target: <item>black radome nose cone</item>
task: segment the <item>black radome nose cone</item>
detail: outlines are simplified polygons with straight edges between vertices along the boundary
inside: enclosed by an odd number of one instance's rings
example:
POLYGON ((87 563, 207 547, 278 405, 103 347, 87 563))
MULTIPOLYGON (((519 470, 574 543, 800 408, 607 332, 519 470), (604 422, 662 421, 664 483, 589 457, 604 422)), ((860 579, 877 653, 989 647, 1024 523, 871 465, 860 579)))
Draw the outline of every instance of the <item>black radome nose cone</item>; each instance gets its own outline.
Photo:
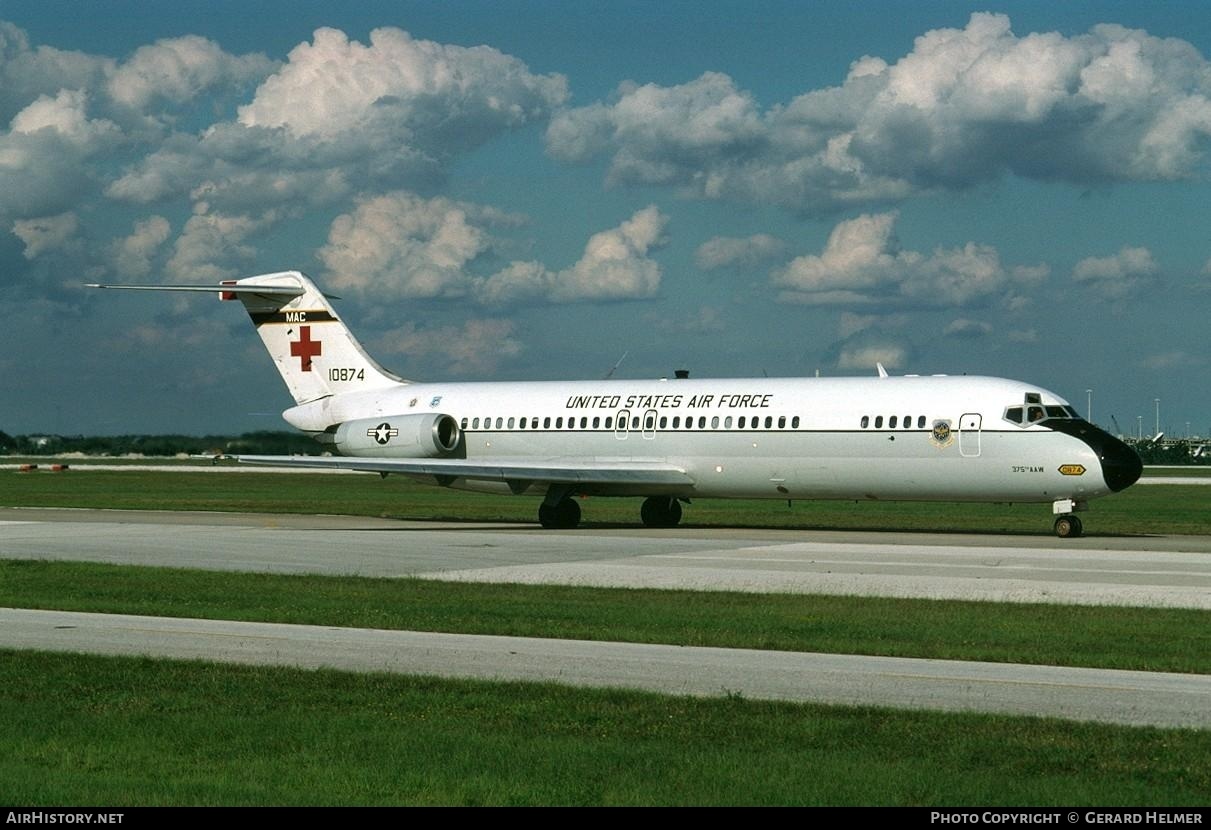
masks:
POLYGON ((1090 444, 1097 453, 1101 463, 1104 479, 1112 491, 1117 492, 1125 489, 1136 482, 1142 474, 1142 462, 1138 454, 1123 442, 1107 434, 1109 441, 1100 447, 1090 444))
POLYGON ((1043 422, 1044 426, 1080 439, 1091 448, 1099 460, 1104 481, 1113 492, 1118 492, 1134 484, 1139 478, 1142 472, 1142 461, 1133 449, 1117 438, 1084 420, 1068 419, 1050 419, 1043 422))

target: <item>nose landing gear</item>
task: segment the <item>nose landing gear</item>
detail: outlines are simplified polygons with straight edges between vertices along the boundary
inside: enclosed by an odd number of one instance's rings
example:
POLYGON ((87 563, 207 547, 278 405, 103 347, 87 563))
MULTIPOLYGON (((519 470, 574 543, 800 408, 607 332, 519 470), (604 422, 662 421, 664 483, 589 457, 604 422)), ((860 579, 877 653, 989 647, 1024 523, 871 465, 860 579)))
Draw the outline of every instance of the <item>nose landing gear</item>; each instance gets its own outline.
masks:
POLYGON ((1081 520, 1076 515, 1065 515, 1057 518, 1054 524, 1054 532, 1060 538, 1074 538, 1083 536, 1083 528, 1081 520))
POLYGON ((1053 513, 1057 515, 1054 524, 1054 531, 1058 538, 1080 538, 1083 534, 1083 526, 1081 520, 1073 513, 1087 509, 1087 502, 1070 499, 1058 499, 1053 504, 1053 513))

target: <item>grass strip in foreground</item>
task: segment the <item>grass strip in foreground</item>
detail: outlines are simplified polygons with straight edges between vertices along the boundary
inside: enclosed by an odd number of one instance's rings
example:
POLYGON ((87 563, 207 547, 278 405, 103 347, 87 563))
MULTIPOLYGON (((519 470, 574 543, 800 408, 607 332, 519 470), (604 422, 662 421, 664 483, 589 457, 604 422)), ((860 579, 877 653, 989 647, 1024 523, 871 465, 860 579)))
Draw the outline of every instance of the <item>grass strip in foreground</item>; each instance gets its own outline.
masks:
POLYGON ((924 713, 724 699, 675 698, 635 692, 583 690, 536 684, 504 684, 125 658, 0 651, 5 690, 0 705, 0 801, 30 805, 261 804, 637 804, 1202 805, 1211 799, 1211 732, 1106 726, 1000 716, 924 713))
POLYGON ((951 659, 1211 674, 1211 612, 1195 610, 1012 604, 882 598, 439 582, 426 580, 260 574, 63 562, 0 560, 0 605, 11 607, 389 629, 951 659))

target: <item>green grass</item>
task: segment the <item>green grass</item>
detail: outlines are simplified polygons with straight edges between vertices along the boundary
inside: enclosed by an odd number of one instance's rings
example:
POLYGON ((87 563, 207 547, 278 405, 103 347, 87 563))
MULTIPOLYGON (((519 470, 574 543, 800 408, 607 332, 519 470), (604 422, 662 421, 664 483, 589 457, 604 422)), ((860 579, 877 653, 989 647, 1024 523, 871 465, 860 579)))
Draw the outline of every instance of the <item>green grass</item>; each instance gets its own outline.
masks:
POLYGON ((5 688, 0 707, 0 802, 29 805, 266 804, 585 804, 1204 805, 1211 799, 1211 732, 1106 726, 1014 717, 921 713, 724 699, 696 699, 518 683, 502 684, 119 658, 0 651, 5 688))
POLYGON ((1211 674, 1211 612, 1191 610, 1007 604, 879 598, 433 582, 428 580, 259 574, 153 568, 87 563, 0 560, 0 606, 373 628, 916 657, 1062 665, 1211 674))
MULTIPOLYGON (((422 485, 394 476, 253 473, 181 473, 78 471, 59 473, 0 471, 0 506, 24 506, 342 514, 417 519, 536 522, 538 498, 485 495, 422 485)), ((1020 505, 812 501, 793 502, 750 500, 698 500, 685 509, 685 525, 811 529, 952 531, 1050 535, 1052 519, 1050 505, 1020 505)), ((1200 485, 1142 485, 1094 502, 1083 518, 1087 534, 1211 534, 1211 488, 1200 485)), ((638 525, 639 499, 589 498, 581 502, 586 525, 638 525)))

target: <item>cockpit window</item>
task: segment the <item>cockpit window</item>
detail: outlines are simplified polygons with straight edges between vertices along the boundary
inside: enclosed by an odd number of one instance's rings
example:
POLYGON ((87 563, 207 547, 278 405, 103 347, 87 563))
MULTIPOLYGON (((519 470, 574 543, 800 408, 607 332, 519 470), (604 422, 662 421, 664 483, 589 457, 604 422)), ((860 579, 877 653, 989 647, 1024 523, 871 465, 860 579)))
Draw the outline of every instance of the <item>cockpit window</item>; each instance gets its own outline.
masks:
POLYGON ((1070 405, 1041 405, 1039 393, 1026 393, 1025 398, 1026 406, 1011 406, 1006 408, 1003 416, 1005 420, 1025 428, 1046 419, 1080 419, 1080 414, 1070 405))

